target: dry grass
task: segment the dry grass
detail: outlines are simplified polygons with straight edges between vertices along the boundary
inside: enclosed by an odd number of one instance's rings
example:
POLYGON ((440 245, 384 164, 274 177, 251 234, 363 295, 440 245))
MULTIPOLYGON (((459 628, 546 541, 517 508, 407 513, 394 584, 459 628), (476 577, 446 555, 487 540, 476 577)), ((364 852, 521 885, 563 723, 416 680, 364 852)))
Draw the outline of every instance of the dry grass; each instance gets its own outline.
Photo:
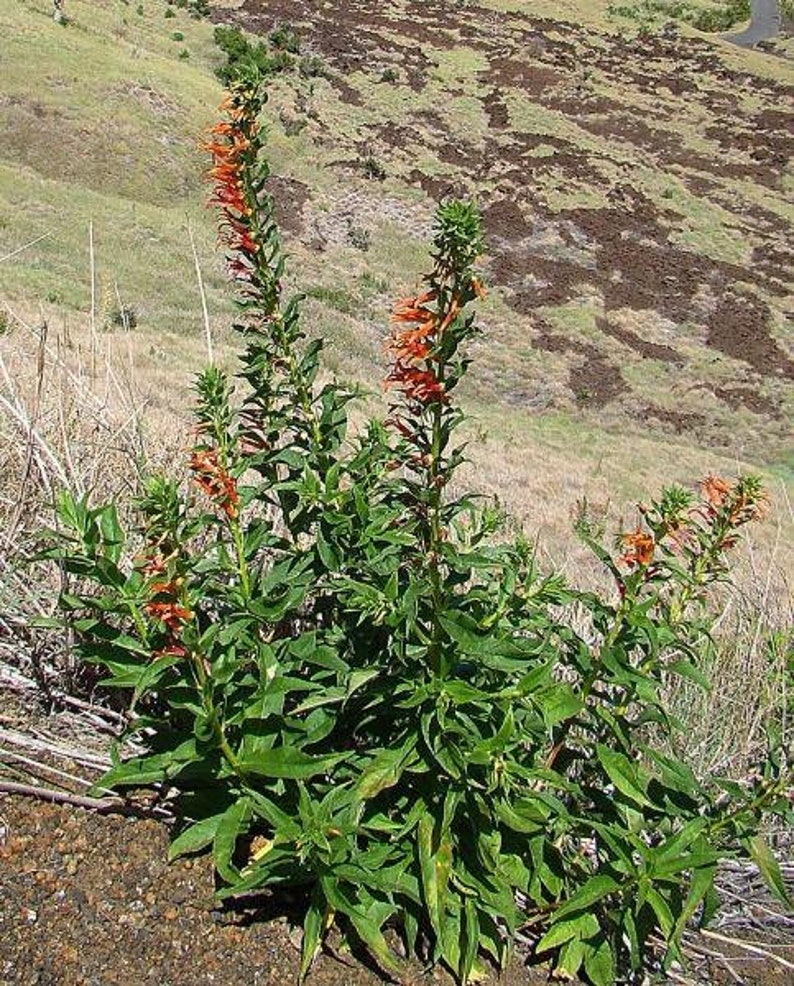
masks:
POLYGON ((63 488, 99 501, 114 499, 128 511, 143 468, 164 467, 175 460, 184 444, 185 413, 174 406, 160 414, 148 396, 164 385, 162 368, 152 361, 150 339, 134 332, 99 333, 91 317, 77 321, 50 313, 35 320, 8 305, 4 309, 5 334, 0 339, 0 476, 0 664, 35 680, 45 696, 54 690, 76 688, 78 675, 68 651, 68 641, 57 635, 35 631, 30 622, 39 617, 52 615, 62 583, 56 568, 32 563, 46 527, 54 525, 53 501, 63 488), (141 387, 138 367, 149 362, 145 385, 141 387))

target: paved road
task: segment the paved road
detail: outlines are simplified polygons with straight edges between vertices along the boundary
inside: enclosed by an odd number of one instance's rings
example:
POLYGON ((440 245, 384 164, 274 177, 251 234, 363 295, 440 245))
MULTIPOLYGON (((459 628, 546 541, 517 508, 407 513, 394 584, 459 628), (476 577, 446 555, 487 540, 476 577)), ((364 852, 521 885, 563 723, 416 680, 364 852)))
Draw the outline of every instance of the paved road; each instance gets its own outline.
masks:
POLYGON ((726 35, 724 39, 744 47, 751 47, 759 42, 777 37, 780 29, 780 10, 778 0, 752 0, 752 18, 750 26, 743 32, 736 34, 726 35))

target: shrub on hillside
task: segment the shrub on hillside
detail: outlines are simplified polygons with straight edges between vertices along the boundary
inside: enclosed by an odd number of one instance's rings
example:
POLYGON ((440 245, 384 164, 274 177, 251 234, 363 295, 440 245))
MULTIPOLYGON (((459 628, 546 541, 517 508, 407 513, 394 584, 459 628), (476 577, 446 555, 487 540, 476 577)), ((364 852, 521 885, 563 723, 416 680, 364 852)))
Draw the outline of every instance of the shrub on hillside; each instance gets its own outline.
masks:
POLYGON ((216 70, 216 75, 227 86, 237 81, 249 78, 260 78, 274 75, 289 69, 294 65, 294 59, 287 49, 275 47, 271 49, 264 41, 253 41, 237 26, 218 25, 214 31, 214 39, 216 44, 226 56, 226 63, 216 70))
POLYGON ((615 594, 583 592, 539 568, 530 543, 509 533, 499 513, 470 494, 451 492, 464 453, 455 435, 463 419, 454 391, 470 367, 469 344, 479 333, 472 307, 485 295, 476 264, 483 247, 480 217, 471 203, 448 202, 437 210, 431 269, 421 290, 394 306, 386 386, 392 398, 386 417, 348 435, 349 388, 319 379, 323 340, 308 341, 301 326, 301 297, 283 297, 284 259, 266 181, 258 89, 235 85, 207 146, 231 275, 238 289, 242 354, 238 388, 214 366, 196 380, 196 435, 183 483, 152 475, 141 494, 137 530, 123 532, 114 507, 63 494, 58 505, 60 532, 49 553, 71 577, 61 602, 82 659, 106 669, 108 684, 130 693, 131 728, 148 752, 116 764, 100 782, 102 788, 154 786, 169 792, 181 825, 170 855, 211 850, 225 899, 267 887, 306 891, 302 975, 333 924, 395 977, 404 963, 389 945, 388 928, 426 963, 444 962, 462 984, 476 979, 486 962, 504 965, 520 928, 562 973, 605 986, 632 970, 679 957, 681 935, 690 921, 707 922, 715 911, 714 877, 719 860, 750 854, 777 893, 785 894, 779 868, 758 831, 765 813, 791 817, 784 751, 774 747, 747 784, 700 777, 668 748, 676 727, 663 702, 663 684, 671 675, 702 683, 701 658, 709 644, 708 587, 728 575, 728 557, 744 526, 761 516, 766 500, 757 478, 707 479, 697 493, 673 486, 641 510, 638 525, 608 551, 583 516, 578 531, 614 578, 615 594))
POLYGON ((715 32, 726 31, 736 24, 749 18, 751 13, 750 0, 717 0, 709 7, 693 5, 683 0, 637 0, 631 3, 611 3, 608 10, 611 14, 630 18, 647 24, 659 18, 671 18, 683 21, 704 32, 715 32))

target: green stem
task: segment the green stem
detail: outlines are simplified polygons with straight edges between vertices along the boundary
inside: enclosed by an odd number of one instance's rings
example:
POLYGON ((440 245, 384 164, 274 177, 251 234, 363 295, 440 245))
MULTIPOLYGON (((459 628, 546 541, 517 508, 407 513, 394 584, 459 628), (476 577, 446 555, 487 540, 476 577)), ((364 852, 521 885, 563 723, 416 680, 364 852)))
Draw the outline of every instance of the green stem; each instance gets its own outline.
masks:
POLYGON ((767 803, 779 797, 782 792, 788 788, 788 780, 784 777, 778 779, 776 783, 771 784, 767 789, 759 794, 748 804, 739 805, 727 815, 710 825, 707 831, 710 836, 715 834, 730 825, 741 815, 750 812, 755 815, 762 811, 767 803))
MULTIPOLYGON (((604 639, 598 653, 594 658, 593 666, 583 680, 581 691, 581 700, 586 704, 593 689, 599 678, 602 664, 601 654, 612 647, 619 637, 628 608, 627 601, 624 597, 616 613, 614 622, 609 632, 604 639)), ((545 765, 547 769, 552 769, 559 755, 565 747, 565 742, 573 725, 577 719, 577 714, 565 720, 559 725, 551 750, 546 759, 545 765)))
POLYGON ((251 596, 251 587, 250 576, 245 554, 245 545, 241 526, 238 519, 234 518, 229 520, 229 525, 234 543, 238 570, 240 578, 240 585, 243 596, 246 601, 250 600, 251 596))
POLYGON ((443 411, 440 403, 433 404, 432 441, 427 476, 430 489, 430 498, 428 522, 428 535, 426 547, 431 587, 431 602, 432 622, 429 655, 430 666, 434 674, 443 674, 445 670, 442 666, 441 653, 442 628, 440 619, 443 602, 440 565, 441 527, 441 504, 440 463, 442 452, 442 435, 443 411))
POLYGON ((202 703, 206 715, 212 726, 214 736, 219 750, 233 771, 242 778, 246 776, 237 757, 228 741, 212 695, 212 684, 204 666, 203 657, 198 651, 190 650, 190 657, 196 680, 202 696, 202 703))

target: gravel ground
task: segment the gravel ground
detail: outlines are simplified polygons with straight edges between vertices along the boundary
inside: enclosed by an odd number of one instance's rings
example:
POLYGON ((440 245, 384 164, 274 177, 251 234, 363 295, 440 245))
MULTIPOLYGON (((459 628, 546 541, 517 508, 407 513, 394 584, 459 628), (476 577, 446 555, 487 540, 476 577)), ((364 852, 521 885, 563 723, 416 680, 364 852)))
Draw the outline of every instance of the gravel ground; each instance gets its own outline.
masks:
MULTIPOLYGON (((212 868, 208 857, 166 863, 168 832, 164 825, 151 821, 99 815, 69 806, 56 806, 18 797, 0 796, 0 986, 206 986, 279 986, 297 981, 301 930, 287 915, 274 913, 267 901, 247 910, 214 910, 212 868)), ((310 975, 309 986, 373 986, 384 981, 382 977, 349 955, 320 955, 310 975)), ((505 986, 546 982, 546 976, 524 968, 518 963, 498 981, 505 986)), ((418 969, 409 985, 452 982, 441 972, 425 976, 418 969)))

